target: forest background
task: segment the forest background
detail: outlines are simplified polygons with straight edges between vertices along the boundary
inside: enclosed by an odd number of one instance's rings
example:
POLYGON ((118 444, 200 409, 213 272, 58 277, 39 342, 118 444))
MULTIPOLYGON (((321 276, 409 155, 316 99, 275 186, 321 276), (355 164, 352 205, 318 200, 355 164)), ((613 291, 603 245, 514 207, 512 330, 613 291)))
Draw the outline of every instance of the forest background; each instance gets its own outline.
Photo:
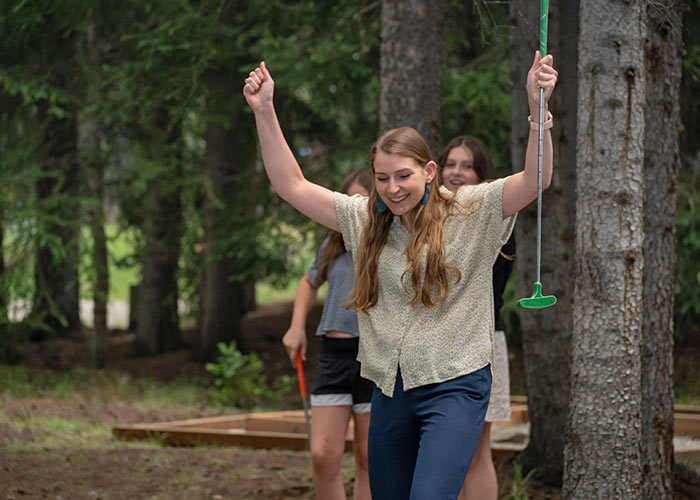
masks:
MULTIPOLYGON (((331 2, 131 1, 39 0, 1 3, 0 109, 0 363, 18 363, 22 342, 74 336, 82 327, 80 300, 91 302, 93 365, 109 367, 107 306, 119 301, 132 303, 129 328, 134 331, 133 353, 148 356, 179 349, 183 344, 182 328, 193 328, 192 357, 202 362, 216 359, 217 343, 234 341, 246 353, 240 322, 259 302, 290 298, 296 280, 303 274, 324 232, 278 199, 270 189, 258 157, 253 119, 241 95, 242 81, 257 62, 264 59, 276 79, 276 105, 285 134, 308 179, 334 188, 347 172, 365 166, 368 148, 380 130, 381 2, 354 0, 331 2)), ((536 38, 537 27, 517 25, 519 2, 463 1, 445 1, 442 44, 435 51, 443 78, 432 90, 440 99, 439 121, 430 138, 436 153, 453 136, 466 133, 482 138, 492 152, 499 176, 521 168, 513 160, 513 97, 525 85, 512 70, 524 58, 516 53, 518 29, 529 29, 536 38)), ((680 154, 675 222, 676 255, 673 322, 676 350, 696 344, 700 333, 700 138, 700 103, 695 98, 700 87, 700 1, 675 2, 683 10, 679 140, 680 154)), ((521 317, 514 303, 531 286, 522 267, 533 262, 526 258, 509 286, 503 313, 510 345, 518 347, 533 328, 531 317, 521 317)), ((561 272, 549 280, 559 261, 550 259, 544 267, 545 282, 570 291, 574 275, 561 272)), ((555 214, 575 202, 570 198, 545 194, 545 210, 555 214)), ((535 244, 528 231, 519 227, 518 244, 524 255, 535 244)), ((567 59, 556 59, 558 67, 567 71, 567 59)), ((569 30, 562 17, 559 34, 569 30)), ((533 220, 524 215, 519 226, 533 220)))
MULTIPOLYGON (((0 269, 0 311, 1 338, 0 353, 9 360, 15 336, 61 335, 80 328, 78 299, 130 299, 130 287, 140 285, 143 309, 156 325, 141 335, 138 348, 155 354, 177 344, 178 324, 187 317, 206 330, 206 296, 224 295, 227 306, 210 318, 222 332, 214 341, 236 339, 239 317, 255 307, 255 301, 290 297, 290 288, 304 271, 325 231, 295 212, 271 193, 258 159, 252 118, 240 96, 240 82, 257 61, 265 59, 279 82, 276 99, 283 127, 308 178, 333 188, 348 171, 366 166, 367 149, 379 131, 379 4, 375 2, 254 2, 244 8, 233 2, 72 2, 6 2, 0 15, 4 36, 0 84, 3 113, 0 131, 0 239, 3 259, 0 269), (205 282, 212 261, 222 266, 221 281, 205 282)), ((445 28, 440 144, 461 133, 482 137, 492 153, 499 176, 512 172, 510 134, 512 81, 509 72, 511 33, 506 2, 450 2, 445 28)), ((697 209, 699 160, 698 107, 694 96, 700 82, 700 42, 698 38, 698 1, 684 4, 681 157, 677 221, 677 256, 674 322, 677 342, 697 338, 700 315, 700 238, 697 209)), ((509 334, 517 341, 520 332, 512 285, 504 312, 509 334)), ((212 341, 203 341, 201 358, 212 357, 212 341)))

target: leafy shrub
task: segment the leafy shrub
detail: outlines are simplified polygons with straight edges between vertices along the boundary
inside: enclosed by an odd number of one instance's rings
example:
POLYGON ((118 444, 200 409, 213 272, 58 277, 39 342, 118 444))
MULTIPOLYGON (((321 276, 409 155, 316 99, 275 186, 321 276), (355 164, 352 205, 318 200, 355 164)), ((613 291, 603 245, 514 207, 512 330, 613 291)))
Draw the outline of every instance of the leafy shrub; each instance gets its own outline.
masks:
POLYGON ((213 394, 213 399, 220 404, 234 405, 238 407, 249 408, 262 403, 273 403, 278 401, 291 390, 294 381, 293 377, 287 376, 278 377, 270 387, 263 372, 263 363, 255 353, 245 354, 238 350, 234 340, 229 345, 219 342, 217 346, 219 353, 216 363, 206 363, 206 370, 214 376, 214 384, 217 389, 213 394))

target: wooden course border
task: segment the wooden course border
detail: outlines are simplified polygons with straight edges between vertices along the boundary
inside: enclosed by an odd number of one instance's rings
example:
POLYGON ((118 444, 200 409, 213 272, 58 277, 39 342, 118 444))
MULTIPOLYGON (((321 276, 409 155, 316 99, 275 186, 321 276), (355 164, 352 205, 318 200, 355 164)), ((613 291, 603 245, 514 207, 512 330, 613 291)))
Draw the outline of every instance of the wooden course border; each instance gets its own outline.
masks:
MULTIPOLYGON (((112 431, 117 438, 128 440, 155 440, 164 444, 182 446, 209 445, 238 446, 257 448, 281 448, 293 450, 308 450, 308 438, 303 410, 277 412, 255 413, 164 422, 113 426, 112 431)), ((346 451, 352 451, 352 429, 349 429, 346 438, 346 451)))
MULTIPOLYGON (((308 438, 303 410, 243 414, 153 423, 143 423, 131 425, 116 425, 111 429, 115 437, 126 440, 154 440, 168 445, 183 446, 209 445, 218 446, 238 446, 256 448, 280 448, 300 451, 308 449, 308 438)), ((495 422, 492 427, 492 449, 495 457, 507 456, 523 449, 527 438, 528 411, 526 398, 514 395, 511 399, 511 422, 495 422)), ((674 435, 700 440, 700 406, 674 405, 674 435)), ((684 447, 675 451, 675 458, 679 460, 700 460, 700 443, 698 446, 684 447)), ((352 422, 350 422, 345 442, 345 451, 352 451, 353 435, 352 422)))

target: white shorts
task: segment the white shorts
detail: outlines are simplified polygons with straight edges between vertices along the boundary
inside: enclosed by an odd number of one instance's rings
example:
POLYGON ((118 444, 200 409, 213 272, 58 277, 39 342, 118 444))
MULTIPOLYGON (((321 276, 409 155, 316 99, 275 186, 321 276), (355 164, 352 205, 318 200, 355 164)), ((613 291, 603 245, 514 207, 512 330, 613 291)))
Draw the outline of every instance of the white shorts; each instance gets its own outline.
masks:
POLYGON ((485 418, 485 422, 509 421, 511 417, 509 371, 508 356, 505 336, 504 332, 499 330, 494 332, 494 359, 491 366, 492 370, 492 382, 490 399, 485 418))

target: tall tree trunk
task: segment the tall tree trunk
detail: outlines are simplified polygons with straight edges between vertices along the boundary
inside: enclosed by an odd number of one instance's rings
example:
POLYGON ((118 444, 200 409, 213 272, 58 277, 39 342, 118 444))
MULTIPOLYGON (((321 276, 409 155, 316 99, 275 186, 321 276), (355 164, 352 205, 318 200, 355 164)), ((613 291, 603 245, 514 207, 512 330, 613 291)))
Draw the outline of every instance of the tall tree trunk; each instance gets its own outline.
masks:
MULTIPOLYGON (((9 321, 8 312, 9 302, 8 281, 5 275, 3 239, 4 231, 4 218, 0 218, 0 335, 4 335, 6 327, 9 321)), ((9 117, 12 113, 13 109, 10 98, 9 100, 6 95, 0 93, 0 105, 4 111, 0 116, 0 158, 5 158, 7 147, 6 141, 9 134, 9 127, 10 121, 9 117)), ((5 210, 4 204, 0 202, 0 210, 5 210)))
MULTIPOLYGON (((246 200, 251 185, 257 151, 253 128, 235 127, 242 117, 234 117, 232 126, 226 127, 218 120, 210 120, 205 137, 206 143, 205 166, 210 187, 204 210, 206 247, 205 267, 201 291, 203 295, 201 299, 202 308, 199 328, 200 338, 195 357, 202 360, 214 360, 218 352, 216 346, 218 342, 227 343, 234 339, 239 349, 244 350, 241 332, 241 316, 251 308, 249 293, 252 283, 235 277, 245 272, 246 263, 232 256, 231 235, 243 228, 245 217, 251 215, 252 202, 246 200)), ((208 109, 211 114, 216 115, 226 108, 226 102, 230 97, 230 90, 237 80, 228 69, 219 68, 208 73, 206 79, 209 92, 208 109)))
MULTIPOLYGON (((32 310, 32 319, 43 324, 44 328, 62 337, 80 328, 79 307, 79 285, 77 268, 79 257, 77 196, 79 180, 79 165, 77 153, 78 132, 75 113, 70 110, 62 119, 48 112, 48 102, 43 102, 40 107, 40 116, 45 117, 45 131, 46 157, 41 167, 41 175, 35 186, 39 212, 43 221, 43 234, 39 239, 36 254, 35 277, 35 294, 32 310)), ((36 332, 35 338, 45 338, 46 332, 36 332)))
POLYGON ((645 199, 644 212, 644 303, 642 350, 642 424, 643 498, 650 500, 669 500, 673 498, 672 472, 673 468, 673 347, 674 277, 676 252, 675 223, 678 175, 680 164, 679 144, 680 120, 680 86, 682 66, 682 19, 681 0, 662 0, 648 4, 648 41, 645 60, 646 66, 646 122, 644 160, 645 199))
POLYGON ((440 143, 440 111, 442 95, 442 70, 444 39, 443 24, 444 0, 383 0, 381 9, 380 108, 380 133, 399 126, 410 126, 418 130, 428 143, 435 155, 440 143))
POLYGON ((2 223, 0 220, 0 335, 4 334, 6 326, 9 321, 8 312, 8 302, 9 298, 7 292, 7 282, 5 278, 4 257, 3 240, 4 228, 2 223))
MULTIPOLYGON (((173 162, 174 165, 163 166, 163 174, 149 180, 145 205, 145 220, 144 225, 145 243, 142 281, 138 291, 137 318, 137 328, 134 341, 135 352, 151 355, 174 350, 182 346, 177 305, 178 297, 177 272, 180 253, 180 241, 183 231, 180 178, 180 161, 177 156, 164 151, 172 148, 180 138, 180 123, 173 125, 165 141, 165 148, 154 144, 152 156, 164 162, 173 162)), ((155 129, 159 131, 168 130, 171 126, 168 112, 162 108, 157 113, 155 120, 155 129)))
MULTIPOLYGON (((100 139, 103 135, 97 111, 89 111, 83 121, 81 133, 81 153, 90 191, 88 196, 94 201, 89 211, 90 226, 93 242, 92 256, 95 279, 93 286, 93 327, 91 339, 91 361, 94 368, 104 368, 106 364, 106 348, 108 332, 107 325, 107 306, 109 290, 109 281, 105 229, 103 164, 99 153, 100 139)), ((91 69, 91 80, 88 84, 86 100, 88 108, 97 106, 100 95, 100 69, 99 38, 96 22, 88 24, 86 31, 85 57, 91 69)))
POLYGON ((644 49, 646 31, 646 3, 639 0, 624 2, 605 0, 591 0, 581 3, 578 70, 579 78, 576 190, 576 264, 574 293, 570 409, 566 439, 563 499, 615 498, 639 499, 642 493, 641 426, 641 348, 643 307, 644 175, 643 171, 645 87, 644 49))
MULTIPOLYGON (((549 47, 559 73, 559 82, 550 104, 555 121, 552 137, 554 146, 554 172, 551 187, 543 194, 542 235, 542 281, 546 291, 557 296, 558 302, 555 307, 538 311, 520 310, 530 423, 530 439, 526 448, 517 458, 527 471, 536 468, 540 479, 551 484, 561 485, 563 470, 564 436, 568 407, 570 365, 571 309, 573 263, 574 175, 576 164, 575 136, 576 132, 578 0, 552 0, 550 4, 549 47)), ((524 86, 524 76, 529 68, 539 40, 539 2, 518 0, 511 3, 510 10, 511 24, 514 28, 511 45, 511 79, 514 83, 512 94, 512 163, 514 172, 522 170, 529 131, 527 124, 528 107, 524 86)), ((536 249, 537 211, 534 203, 520 213, 516 228, 518 245, 517 266, 520 297, 530 296, 536 277, 536 249)))

